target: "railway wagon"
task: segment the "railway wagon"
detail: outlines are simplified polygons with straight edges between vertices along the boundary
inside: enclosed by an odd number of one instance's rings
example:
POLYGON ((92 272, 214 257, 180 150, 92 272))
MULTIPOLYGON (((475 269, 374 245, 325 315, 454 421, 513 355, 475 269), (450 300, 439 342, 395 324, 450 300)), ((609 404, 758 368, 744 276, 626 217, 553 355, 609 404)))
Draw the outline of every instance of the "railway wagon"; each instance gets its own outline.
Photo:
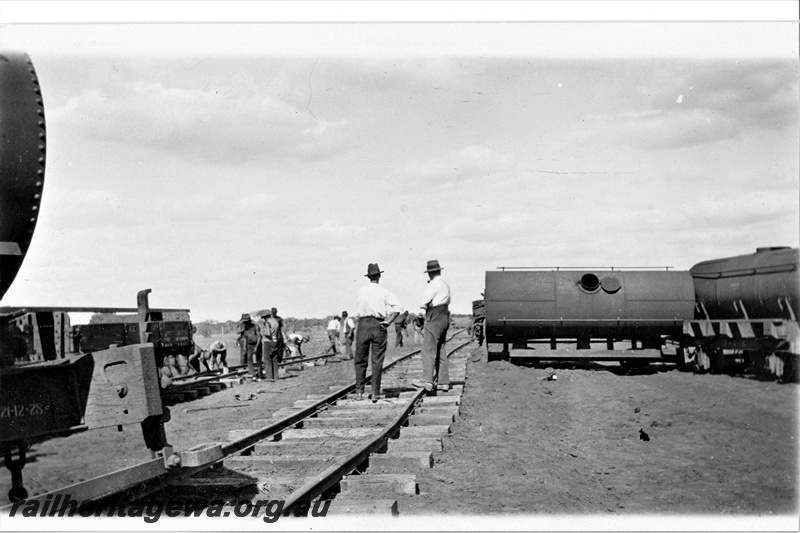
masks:
MULTIPOLYGON (((71 327, 72 351, 76 353, 86 353, 106 349, 114 345, 122 346, 141 343, 139 316, 135 315, 107 314, 101 317, 103 322, 71 327)), ((151 311, 146 323, 147 341, 155 344, 157 361, 159 365, 165 356, 174 355, 182 355, 188 357, 193 351, 192 325, 187 311, 180 311, 165 313, 151 311)))
POLYGON ((485 297, 485 333, 490 357, 517 360, 574 360, 579 359, 620 361, 626 365, 637 365, 664 358, 662 347, 668 338, 680 339, 684 321, 694 318, 695 294, 692 276, 687 271, 629 270, 572 270, 502 269, 486 272, 485 297), (615 343, 630 341, 630 348, 620 349, 615 343), (597 342, 605 342, 605 349, 594 349, 597 342))
MULTIPOLYGON (((162 405, 153 344, 144 341, 121 347, 112 347, 89 354, 59 357, 65 346, 63 321, 56 327, 52 309, 0 308, 0 455, 11 474, 12 487, 8 495, 11 502, 27 498, 22 478, 27 452, 32 444, 56 436, 94 428, 139 424, 147 447, 167 464, 172 456, 163 425, 168 416, 162 405), (37 339, 40 344, 43 361, 29 361, 33 351, 35 359, 37 339), (36 315, 24 317, 30 311, 36 315)), ((31 243, 38 218, 44 182, 46 143, 45 115, 41 89, 31 59, 25 53, 0 51, 0 301, 17 276, 31 243)))
POLYGON ((70 318, 68 313, 59 311, 38 311, 25 313, 20 316, 16 316, 8 321, 7 327, 13 328, 18 339, 24 342, 25 348, 13 351, 17 365, 62 359, 73 352, 70 348, 70 318))
POLYGON ((764 247, 751 254, 704 261, 693 266, 689 271, 694 279, 697 306, 695 319, 685 322, 683 330, 686 344, 694 348, 694 360, 701 370, 725 372, 743 367, 758 372, 766 371, 782 379, 796 379, 800 349, 800 330, 797 317, 800 313, 800 249, 785 247, 764 247))

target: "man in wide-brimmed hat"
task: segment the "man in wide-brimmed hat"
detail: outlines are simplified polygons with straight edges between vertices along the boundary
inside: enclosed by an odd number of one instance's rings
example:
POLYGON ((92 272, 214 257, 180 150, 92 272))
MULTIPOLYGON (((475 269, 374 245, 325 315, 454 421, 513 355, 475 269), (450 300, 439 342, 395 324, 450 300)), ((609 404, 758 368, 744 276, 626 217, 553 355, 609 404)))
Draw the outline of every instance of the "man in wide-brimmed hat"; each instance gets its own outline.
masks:
POLYGON ((371 282, 360 288, 357 295, 357 307, 358 325, 356 329, 356 348, 354 364, 356 377, 356 394, 359 399, 363 397, 368 360, 371 350, 372 372, 372 388, 370 396, 375 402, 381 395, 381 377, 383 363, 387 346, 387 329, 403 310, 402 304, 394 294, 379 285, 382 272, 377 263, 369 264, 366 276, 371 282))
POLYGON ((447 352, 443 350, 450 323, 449 305, 451 298, 450 288, 441 276, 441 269, 438 260, 432 260, 427 262, 427 268, 425 272, 429 277, 428 285, 423 295, 421 307, 425 315, 422 354, 423 376, 421 381, 413 381, 412 385, 418 388, 424 388, 430 392, 435 388, 446 391, 450 389, 447 352))

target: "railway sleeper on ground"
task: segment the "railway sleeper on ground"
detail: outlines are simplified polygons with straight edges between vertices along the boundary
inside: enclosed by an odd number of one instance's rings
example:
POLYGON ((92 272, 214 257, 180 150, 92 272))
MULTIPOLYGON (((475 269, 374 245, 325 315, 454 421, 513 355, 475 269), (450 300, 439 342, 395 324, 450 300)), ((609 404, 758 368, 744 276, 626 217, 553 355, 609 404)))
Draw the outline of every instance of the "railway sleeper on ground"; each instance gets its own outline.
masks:
MULTIPOLYGON (((405 410, 410 399, 419 394, 407 384, 422 375, 417 369, 397 368, 384 376, 384 392, 387 396, 375 402, 350 395, 334 404, 320 409, 316 414, 281 432, 251 446, 240 455, 226 458, 218 467, 200 473, 170 487, 170 498, 177 492, 185 498, 221 498, 230 504, 242 500, 290 499, 296 491, 367 442, 371 441, 405 410)), ((390 436, 384 446, 374 451, 338 481, 329 486, 317 499, 330 501, 329 514, 398 514, 398 498, 412 497, 419 493, 416 476, 421 469, 433 468, 433 454, 443 451, 443 438, 449 434, 459 412, 467 357, 450 357, 452 389, 424 396, 403 425, 390 436)), ((253 421, 253 429, 230 430, 229 440, 234 441, 254 433, 278 419, 294 415, 323 399, 328 395, 310 395, 306 398, 278 411, 271 418, 253 421)), ((331 390, 340 391, 342 386, 331 386, 331 390)))

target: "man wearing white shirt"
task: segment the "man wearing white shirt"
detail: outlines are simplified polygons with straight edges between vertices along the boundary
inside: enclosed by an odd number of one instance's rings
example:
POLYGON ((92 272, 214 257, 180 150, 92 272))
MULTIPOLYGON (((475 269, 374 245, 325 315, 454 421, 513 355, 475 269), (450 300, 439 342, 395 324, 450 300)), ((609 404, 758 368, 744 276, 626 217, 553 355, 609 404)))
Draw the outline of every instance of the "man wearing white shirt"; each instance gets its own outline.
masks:
POLYGON ((379 285, 382 272, 377 264, 369 264, 367 273, 370 283, 360 288, 357 297, 357 308, 358 324, 356 330, 356 348, 354 364, 356 377, 356 394, 358 399, 363 398, 365 379, 370 351, 372 363, 372 388, 371 397, 375 402, 381 394, 381 377, 383 363, 387 346, 387 328, 403 310, 402 305, 397 297, 389 291, 379 285))
POLYGON ((333 317, 329 322, 327 326, 327 333, 330 345, 326 352, 331 350, 334 355, 337 353, 337 339, 339 335, 340 329, 340 318, 338 315, 333 317))
POLYGON ((345 354, 348 359, 353 359, 353 354, 352 345, 354 341, 354 336, 355 324, 352 318, 348 316, 348 311, 342 311, 341 331, 342 337, 341 341, 345 348, 345 354))
POLYGON ((450 323, 449 305, 451 298, 450 288, 440 275, 442 269, 437 260, 428 261, 426 272, 429 276, 429 282, 422 299, 421 307, 425 315, 425 321, 423 329, 423 343, 422 352, 423 374, 422 381, 413 381, 412 385, 418 388, 424 388, 429 392, 433 391, 435 385, 438 390, 449 391, 450 385, 447 352, 443 350, 450 323))

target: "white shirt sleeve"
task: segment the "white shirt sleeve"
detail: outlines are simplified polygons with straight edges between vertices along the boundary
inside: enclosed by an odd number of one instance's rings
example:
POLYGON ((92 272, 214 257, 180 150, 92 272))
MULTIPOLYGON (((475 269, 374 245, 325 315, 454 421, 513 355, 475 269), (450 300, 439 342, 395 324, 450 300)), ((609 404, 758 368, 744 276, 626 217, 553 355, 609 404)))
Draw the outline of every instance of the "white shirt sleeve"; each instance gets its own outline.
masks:
POLYGON ((390 291, 386 291, 385 303, 387 307, 390 314, 395 312, 402 313, 404 309, 401 303, 397 297, 392 293, 390 291))
POLYGON ((436 293, 436 287, 432 282, 427 284, 426 289, 423 295, 420 307, 424 312, 428 307, 431 303, 436 293))

